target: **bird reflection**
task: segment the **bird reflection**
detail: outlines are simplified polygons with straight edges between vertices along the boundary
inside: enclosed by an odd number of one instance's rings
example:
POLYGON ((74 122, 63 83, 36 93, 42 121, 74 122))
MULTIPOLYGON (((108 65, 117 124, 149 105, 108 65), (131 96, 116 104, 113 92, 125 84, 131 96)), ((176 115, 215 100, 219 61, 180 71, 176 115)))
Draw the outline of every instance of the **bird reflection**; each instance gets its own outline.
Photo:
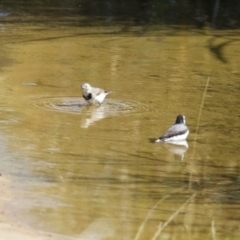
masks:
POLYGON ((115 113, 110 111, 109 107, 105 105, 106 106, 96 107, 89 107, 88 111, 87 112, 82 119, 81 127, 83 128, 87 128, 95 122, 105 118, 108 116, 113 115, 115 115, 115 113))
POLYGON ((119 223, 112 219, 104 218, 106 217, 102 217, 95 220, 79 235, 78 234, 78 239, 81 240, 102 240, 112 238, 115 234, 116 231, 119 225, 119 223))
POLYGON ((182 140, 184 141, 178 141, 164 142, 164 144, 163 145, 179 159, 180 157, 181 161, 184 159, 184 155, 185 153, 188 149, 188 144, 186 140, 182 140))

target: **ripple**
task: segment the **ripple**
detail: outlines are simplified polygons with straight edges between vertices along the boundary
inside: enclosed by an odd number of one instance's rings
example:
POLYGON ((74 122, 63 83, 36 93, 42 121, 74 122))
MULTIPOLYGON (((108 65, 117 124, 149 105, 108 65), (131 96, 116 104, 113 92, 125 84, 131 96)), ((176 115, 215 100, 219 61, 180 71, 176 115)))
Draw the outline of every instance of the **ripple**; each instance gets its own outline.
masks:
POLYGON ((141 113, 145 112, 154 111, 156 110, 156 107, 150 104, 141 103, 133 101, 128 101, 124 102, 116 100, 109 99, 105 102, 107 103, 103 105, 103 110, 114 113, 141 113))
POLYGON ((30 105, 43 109, 53 111, 61 112, 66 113, 79 114, 81 113, 81 109, 83 106, 87 106, 87 104, 82 98, 78 97, 44 97, 46 98, 41 98, 30 101, 30 105))
MULTIPOLYGON (((44 97, 46 98, 41 98, 30 101, 30 103, 32 106, 47 110, 60 112, 74 114, 81 114, 81 110, 85 107, 89 106, 88 105, 85 101, 85 100, 80 97, 44 97)), ((99 112, 103 112, 115 115, 115 114, 120 113, 138 113, 156 111, 157 107, 151 104, 135 102, 133 101, 129 101, 123 102, 116 100, 110 99, 106 99, 104 102, 98 109, 99 112)))

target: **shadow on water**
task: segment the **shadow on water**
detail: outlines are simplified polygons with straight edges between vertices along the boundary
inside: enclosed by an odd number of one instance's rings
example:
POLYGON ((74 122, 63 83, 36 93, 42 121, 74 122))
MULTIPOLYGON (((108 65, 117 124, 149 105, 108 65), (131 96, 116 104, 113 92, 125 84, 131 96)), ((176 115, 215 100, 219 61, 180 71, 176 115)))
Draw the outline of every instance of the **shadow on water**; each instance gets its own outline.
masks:
POLYGON ((214 44, 215 38, 211 38, 208 43, 208 47, 209 49, 214 55, 218 60, 224 63, 227 63, 227 61, 225 57, 224 58, 224 54, 223 52, 224 48, 231 44, 231 43, 235 41, 236 40, 229 40, 219 44, 214 44))

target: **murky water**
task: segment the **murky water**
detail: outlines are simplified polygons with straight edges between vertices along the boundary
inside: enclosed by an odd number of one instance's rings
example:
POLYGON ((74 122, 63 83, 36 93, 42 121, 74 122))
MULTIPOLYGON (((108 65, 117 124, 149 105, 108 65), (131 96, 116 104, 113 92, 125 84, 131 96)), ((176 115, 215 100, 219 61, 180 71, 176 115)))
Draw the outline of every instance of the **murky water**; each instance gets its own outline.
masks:
POLYGON ((14 184, 15 199, 10 207, 13 214, 18 221, 44 231, 78 239, 127 239, 139 240, 144 239, 239 239, 240 210, 239 145, 240 116, 239 112, 240 104, 239 92, 240 88, 240 39, 239 31, 182 30, 157 26, 147 28, 133 27, 126 29, 121 26, 107 27, 82 27, 53 24, 49 21, 43 24, 15 23, 10 21, 1 25, 0 104, 1 172, 11 177, 14 184), (179 113, 184 114, 191 131, 186 145, 164 144, 153 144, 148 140, 159 136, 172 124, 179 113), (88 82, 95 86, 112 90, 101 107, 88 107, 81 96, 80 85, 84 82, 88 82))

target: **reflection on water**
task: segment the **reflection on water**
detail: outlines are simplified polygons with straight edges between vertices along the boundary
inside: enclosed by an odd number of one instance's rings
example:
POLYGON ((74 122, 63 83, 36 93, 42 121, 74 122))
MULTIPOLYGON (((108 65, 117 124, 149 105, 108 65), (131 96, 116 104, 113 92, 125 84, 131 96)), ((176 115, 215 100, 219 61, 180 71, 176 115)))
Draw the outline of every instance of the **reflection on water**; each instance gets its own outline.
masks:
POLYGON ((188 149, 188 144, 186 140, 182 141, 179 141, 165 142, 164 145, 167 149, 175 155, 175 156, 180 157, 181 161, 182 160, 184 159, 184 155, 185 153, 188 149))
MULTIPOLYGON (((95 122, 105 118, 108 116, 117 114, 117 111, 115 114, 110 111, 104 106, 99 107, 91 106, 91 108, 86 115, 82 119, 81 127, 83 128, 87 128, 92 124, 95 122)), ((106 105, 106 100, 105 103, 106 105)))
POLYGON ((82 231, 80 235, 77 236, 77 239, 86 240, 93 240, 91 239, 100 240, 104 239, 113 238, 116 234, 116 230, 119 226, 118 225, 119 223, 114 219, 110 219, 105 217, 101 217, 94 220, 94 222, 93 222, 87 226, 87 228, 82 231))
MULTIPOLYGON (((140 24, 158 24, 165 25, 169 24, 174 25, 193 25, 199 28, 210 25, 213 27, 228 27, 232 28, 239 27, 239 3, 234 1, 228 1, 224 2, 216 1, 200 1, 180 2, 165 0, 160 1, 150 0, 132 1, 130 5, 127 0, 122 0, 121 2, 114 0, 104 0, 106 1, 96 0, 93 3, 86 0, 59 1, 55 0, 48 1, 44 0, 27 0, 23 1, 9 0, 2 0, 2 3, 0 11, 0 16, 8 16, 9 13, 13 15, 18 14, 35 16, 32 20, 38 22, 39 20, 39 16, 49 17, 50 16, 61 17, 61 24, 74 24, 72 17, 83 16, 89 16, 92 18, 84 21, 83 20, 84 25, 100 24, 93 21, 102 17, 103 20, 102 25, 110 25, 120 21, 128 26, 129 23, 140 24), (63 23, 62 20, 63 17, 67 18, 63 23)), ((78 22, 77 25, 82 24, 78 22)))
POLYGON ((83 98, 77 97, 47 97, 31 100, 29 104, 32 106, 41 108, 47 110, 54 111, 62 113, 71 114, 81 114, 82 121, 81 126, 83 128, 87 128, 95 122, 110 116, 115 116, 120 114, 146 112, 153 111, 157 111, 157 107, 151 104, 147 105, 147 104, 130 101, 126 102, 119 102, 121 101, 107 99, 101 106, 89 106, 87 102, 83 98))
POLYGON ((238 132, 240 128, 238 111, 239 107, 240 72, 239 67, 239 31, 227 32, 215 32, 214 37, 208 30, 198 31, 183 31, 172 28, 162 30, 158 25, 143 31, 141 27, 132 28, 124 32, 122 26, 112 27, 75 27, 61 25, 53 26, 8 23, 1 39, 8 64, 1 64, 0 89, 0 99, 1 171, 13 179, 15 199, 11 204, 11 210, 18 220, 34 228, 79 239, 185 239, 239 239, 239 143, 238 132), (170 121, 179 113, 186 115, 191 131, 187 142, 152 144, 147 140, 165 130, 165 123, 170 121), (100 107, 88 106, 82 98, 79 88, 80 84, 85 81, 97 86, 104 85, 114 92, 100 107), (224 44, 227 38, 234 38, 234 41, 224 44), (207 89, 205 84, 209 76, 211 77, 207 89), (202 105, 201 117, 198 123, 199 110, 202 105), (207 94, 201 106, 204 90, 207 94), (221 45, 221 51, 212 51, 221 45), (198 132, 194 130, 198 124, 198 132))

